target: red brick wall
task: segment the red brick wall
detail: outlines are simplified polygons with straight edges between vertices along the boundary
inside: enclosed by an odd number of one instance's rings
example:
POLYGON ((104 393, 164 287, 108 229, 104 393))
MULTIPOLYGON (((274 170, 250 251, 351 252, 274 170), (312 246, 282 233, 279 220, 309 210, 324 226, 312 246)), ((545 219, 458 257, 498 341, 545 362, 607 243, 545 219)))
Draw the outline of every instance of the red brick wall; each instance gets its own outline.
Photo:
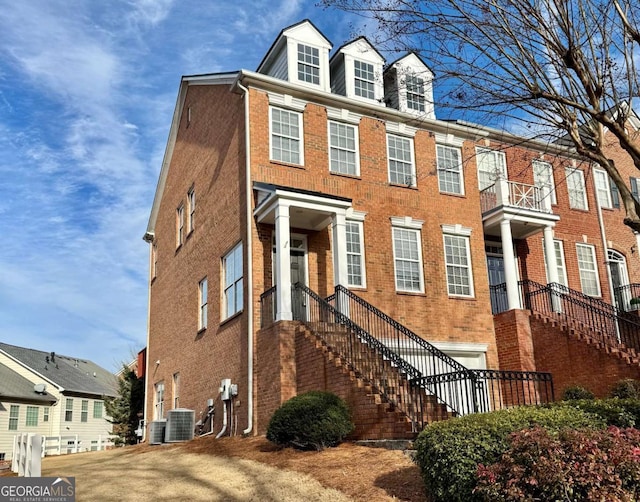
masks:
POLYGON ((494 316, 497 348, 499 360, 499 369, 504 370, 527 371, 536 371, 536 365, 529 318, 530 314, 528 310, 511 310, 494 316))

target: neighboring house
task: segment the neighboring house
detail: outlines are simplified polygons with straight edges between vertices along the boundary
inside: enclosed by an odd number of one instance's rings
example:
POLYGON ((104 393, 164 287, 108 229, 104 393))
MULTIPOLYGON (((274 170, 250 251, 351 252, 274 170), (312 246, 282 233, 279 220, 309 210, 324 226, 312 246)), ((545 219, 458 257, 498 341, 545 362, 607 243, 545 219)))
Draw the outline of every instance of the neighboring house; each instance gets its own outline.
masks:
POLYGON ((62 437, 61 452, 97 450, 104 447, 111 433, 112 427, 105 412, 104 398, 117 396, 117 387, 115 376, 91 361, 0 343, 0 456, 8 460, 11 456, 14 436, 21 433, 37 433, 50 438, 47 454, 58 454, 58 438, 62 437))
MULTIPOLYGON (((611 307, 610 248, 595 194, 606 195, 597 169, 565 147, 529 140, 477 125, 436 119, 430 69, 413 53, 386 66, 383 57, 364 37, 343 45, 329 58, 332 45, 310 21, 304 21, 281 31, 255 72, 246 70, 183 77, 145 239, 150 245, 150 303, 147 354, 147 422, 164 418, 171 408, 192 408, 201 417, 210 398, 216 401, 214 430, 224 434, 263 433, 273 411, 285 400, 305 390, 324 389, 338 393, 352 405, 358 438, 404 437, 426 422, 457 414, 551 399, 550 372, 557 398, 568 385, 585 384, 601 395, 619 378, 638 375, 639 364, 619 341, 632 345, 635 322, 611 307), (227 379, 238 388, 227 396, 227 379)), ((629 262, 631 232, 620 227, 621 212, 615 212, 621 252, 629 262)), ((635 264, 625 281, 640 280, 635 264)))

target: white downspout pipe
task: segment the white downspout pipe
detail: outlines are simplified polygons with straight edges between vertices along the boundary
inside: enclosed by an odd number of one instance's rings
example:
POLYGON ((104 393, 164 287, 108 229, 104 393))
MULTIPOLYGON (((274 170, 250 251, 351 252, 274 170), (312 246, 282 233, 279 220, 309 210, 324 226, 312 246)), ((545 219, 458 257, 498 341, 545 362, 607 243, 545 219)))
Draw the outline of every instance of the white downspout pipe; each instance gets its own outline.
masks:
POLYGON ((216 439, 218 439, 224 435, 226 431, 227 427, 227 403, 226 401, 222 401, 223 405, 223 421, 222 428, 218 434, 216 435, 216 439))
POLYGON ((208 412, 207 415, 207 419, 211 420, 210 421, 210 431, 206 433, 201 434, 197 437, 204 437, 213 434, 214 430, 214 416, 213 418, 215 407, 211 407, 208 412))
MULTIPOLYGON (((248 426, 243 432, 244 436, 250 434, 253 428, 253 331, 253 281, 252 258, 252 225, 253 221, 251 203, 252 199, 251 174, 250 123, 249 90, 238 81, 237 85, 244 92, 245 112, 245 130, 246 180, 246 212, 247 234, 246 238, 247 258, 247 289, 248 293, 247 312, 248 337, 247 344, 248 359, 247 366, 247 372, 248 376, 247 385, 247 414, 248 426)), ((226 405, 225 407, 225 418, 226 416, 226 405)))

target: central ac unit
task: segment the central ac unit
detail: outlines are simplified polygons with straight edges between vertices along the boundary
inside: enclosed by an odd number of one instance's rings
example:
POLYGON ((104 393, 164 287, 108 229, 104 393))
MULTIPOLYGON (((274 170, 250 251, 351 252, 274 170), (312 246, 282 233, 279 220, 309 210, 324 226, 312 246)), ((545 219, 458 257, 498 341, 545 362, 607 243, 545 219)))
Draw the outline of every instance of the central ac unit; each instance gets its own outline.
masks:
POLYGON ((156 420, 149 423, 149 444, 152 445, 162 444, 164 442, 165 432, 167 421, 165 418, 160 420, 156 420))
POLYGON ((166 442, 180 442, 190 440, 194 438, 195 418, 195 411, 187 409, 175 409, 167 411, 167 421, 165 439, 166 442))

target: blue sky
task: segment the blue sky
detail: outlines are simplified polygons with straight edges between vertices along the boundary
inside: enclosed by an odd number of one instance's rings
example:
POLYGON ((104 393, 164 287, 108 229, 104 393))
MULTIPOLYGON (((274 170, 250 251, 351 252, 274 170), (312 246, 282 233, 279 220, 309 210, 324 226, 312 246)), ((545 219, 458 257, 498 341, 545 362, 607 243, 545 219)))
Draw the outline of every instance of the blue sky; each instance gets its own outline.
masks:
POLYGON ((153 197, 181 75, 245 69, 254 70, 281 29, 309 17, 337 47, 349 39, 360 21, 341 12, 325 10, 302 0, 225 1, 167 0, 33 0, 1 3, 0 10, 0 342, 90 359, 113 371, 146 344, 147 307, 148 245, 142 241, 153 197))

